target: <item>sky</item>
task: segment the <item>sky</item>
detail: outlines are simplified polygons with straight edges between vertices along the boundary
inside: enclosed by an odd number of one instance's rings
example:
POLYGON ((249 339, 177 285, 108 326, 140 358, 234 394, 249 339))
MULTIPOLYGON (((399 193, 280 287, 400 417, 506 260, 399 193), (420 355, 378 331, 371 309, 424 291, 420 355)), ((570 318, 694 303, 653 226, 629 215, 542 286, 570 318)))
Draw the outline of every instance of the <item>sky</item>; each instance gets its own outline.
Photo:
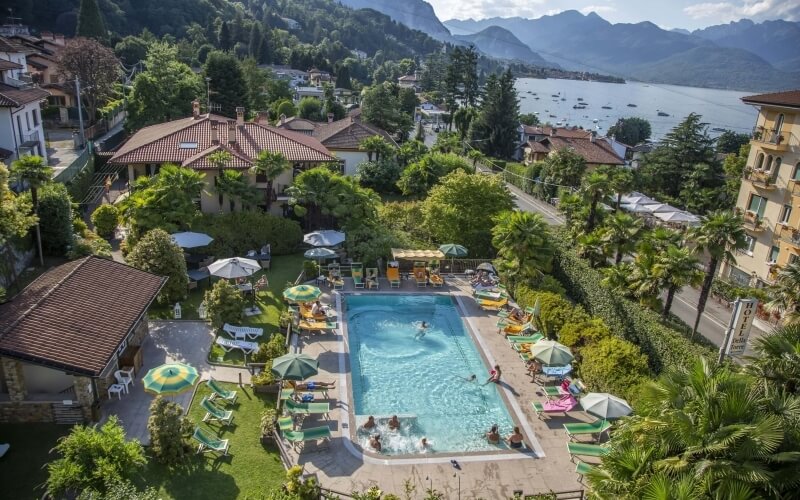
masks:
POLYGON ((718 1, 676 0, 455 0, 427 0, 433 7, 440 20, 496 17, 514 17, 538 18, 544 15, 552 15, 565 10, 578 10, 585 14, 593 11, 611 23, 631 23, 650 21, 665 29, 681 28, 691 30, 747 18, 757 21, 781 19, 789 21, 800 21, 800 0, 740 0, 718 1))

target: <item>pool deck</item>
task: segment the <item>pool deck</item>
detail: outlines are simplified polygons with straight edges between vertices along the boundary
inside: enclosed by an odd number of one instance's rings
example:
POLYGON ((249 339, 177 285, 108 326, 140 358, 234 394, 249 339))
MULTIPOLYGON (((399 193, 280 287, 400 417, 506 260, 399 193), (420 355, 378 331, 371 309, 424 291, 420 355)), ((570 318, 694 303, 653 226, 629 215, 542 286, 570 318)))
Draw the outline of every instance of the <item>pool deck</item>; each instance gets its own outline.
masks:
MULTIPOLYGON (((345 356, 339 356, 346 348, 341 328, 334 334, 320 334, 301 337, 296 345, 297 350, 318 358, 320 363, 319 380, 337 380, 337 388, 329 392, 332 408, 330 420, 312 417, 306 419, 303 427, 329 424, 334 438, 326 445, 307 444, 300 454, 290 448, 285 448, 286 456, 291 463, 303 465, 305 474, 316 476, 323 487, 345 493, 377 486, 385 492, 403 495, 406 479, 416 488, 413 498, 421 498, 429 487, 445 494, 445 498, 466 498, 507 499, 513 497, 515 491, 521 491, 526 495, 551 491, 567 491, 584 489, 580 483, 566 446, 569 439, 562 427, 562 423, 594 420, 577 409, 566 416, 556 415, 544 420, 539 420, 529 405, 531 401, 544 401, 545 397, 538 385, 532 382, 521 359, 502 336, 497 334, 496 315, 482 310, 472 298, 469 282, 450 278, 451 285, 443 288, 417 288, 413 281, 403 281, 401 288, 390 288, 387 280, 381 279, 379 292, 353 289, 352 280, 346 280, 345 292, 382 293, 451 293, 458 301, 465 320, 478 337, 478 342, 487 361, 499 364, 503 373, 503 386, 510 403, 511 413, 520 412, 526 420, 521 422, 526 443, 537 453, 503 452, 492 457, 463 455, 456 457, 461 468, 455 469, 449 462, 451 454, 444 460, 437 455, 400 458, 382 457, 372 453, 364 453, 348 439, 351 415, 347 385, 348 376, 345 356)), ((336 304, 341 295, 326 291, 324 302, 336 304)), ((339 307, 338 316, 340 323, 343 316, 339 307)))

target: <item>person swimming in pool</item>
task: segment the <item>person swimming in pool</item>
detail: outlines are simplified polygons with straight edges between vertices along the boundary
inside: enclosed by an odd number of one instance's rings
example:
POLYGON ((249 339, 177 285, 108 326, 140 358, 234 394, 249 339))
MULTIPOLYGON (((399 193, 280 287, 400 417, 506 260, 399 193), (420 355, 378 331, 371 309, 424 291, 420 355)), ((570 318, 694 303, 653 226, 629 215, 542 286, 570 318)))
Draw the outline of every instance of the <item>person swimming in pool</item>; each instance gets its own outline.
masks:
POLYGON ((468 377, 463 377, 459 376, 459 378, 461 378, 467 382, 471 383, 476 381, 477 379, 477 375, 475 374, 473 374, 468 377))
POLYGON ((380 436, 381 435, 377 434, 372 436, 369 442, 370 447, 374 450, 378 452, 380 452, 382 448, 382 445, 380 441, 380 436))
POLYGON ((424 321, 423 321, 419 324, 417 332, 414 337, 416 339, 420 339, 424 337, 428 328, 429 325, 424 321))

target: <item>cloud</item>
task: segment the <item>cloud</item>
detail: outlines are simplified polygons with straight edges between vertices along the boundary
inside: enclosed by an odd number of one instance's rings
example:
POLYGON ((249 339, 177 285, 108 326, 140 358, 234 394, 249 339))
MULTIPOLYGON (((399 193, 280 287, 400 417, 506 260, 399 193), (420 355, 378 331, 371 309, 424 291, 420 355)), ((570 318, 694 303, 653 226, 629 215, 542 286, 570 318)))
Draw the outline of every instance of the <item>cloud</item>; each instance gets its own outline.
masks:
POLYGON ((516 16, 533 18, 542 15, 542 5, 548 0, 496 0, 489 2, 485 0, 429 0, 440 20, 459 19, 481 19, 493 17, 511 17, 516 16))
POLYGON ((587 14, 594 12, 600 15, 612 13, 617 11, 617 9, 610 5, 590 5, 580 9, 580 13, 587 14))
POLYGON ((748 18, 757 21, 780 19, 788 21, 800 21, 800 3, 795 0, 744 0, 740 2, 708 2, 691 5, 683 9, 685 14, 694 19, 711 19, 717 22, 728 22, 748 18))

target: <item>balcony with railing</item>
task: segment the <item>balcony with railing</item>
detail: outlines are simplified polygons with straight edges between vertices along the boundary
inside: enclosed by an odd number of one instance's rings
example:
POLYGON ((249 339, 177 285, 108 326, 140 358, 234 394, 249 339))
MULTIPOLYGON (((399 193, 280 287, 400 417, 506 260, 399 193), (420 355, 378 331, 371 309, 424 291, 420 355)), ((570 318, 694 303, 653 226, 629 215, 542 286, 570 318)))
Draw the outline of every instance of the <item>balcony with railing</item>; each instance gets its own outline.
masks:
POLYGON ((760 232, 764 231, 765 227, 765 219, 761 216, 754 212, 750 211, 747 211, 743 214, 744 228, 753 232, 760 232))
POLYGON ((788 225, 780 224, 776 225, 775 234, 780 240, 793 246, 796 251, 800 250, 800 230, 799 230, 788 225))
POLYGON ((766 128, 762 126, 755 126, 752 133, 753 141, 762 147, 776 151, 786 151, 791 146, 796 146, 800 145, 800 141, 797 136, 787 130, 778 131, 766 128))
POLYGON ((39 137, 39 133, 37 129, 33 131, 22 135, 22 142, 21 147, 31 147, 36 145, 40 143, 39 137))
POLYGON ((755 188, 771 190, 776 188, 776 173, 757 169, 747 168, 744 173, 744 178, 752 183, 755 188))
POLYGON ((14 78, 7 74, 2 78, 3 83, 16 88, 21 89, 25 89, 34 87, 35 85, 30 75, 26 73, 20 73, 18 78, 14 78))

